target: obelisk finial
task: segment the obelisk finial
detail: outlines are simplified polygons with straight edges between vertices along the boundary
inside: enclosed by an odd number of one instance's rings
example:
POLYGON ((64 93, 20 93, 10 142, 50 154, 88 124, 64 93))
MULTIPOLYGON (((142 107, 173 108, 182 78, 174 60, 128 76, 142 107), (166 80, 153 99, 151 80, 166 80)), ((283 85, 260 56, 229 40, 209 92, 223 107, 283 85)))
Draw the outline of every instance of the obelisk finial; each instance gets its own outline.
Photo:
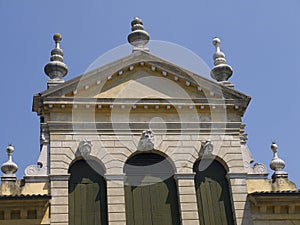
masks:
POLYGON ((135 17, 133 21, 131 23, 132 28, 131 29, 132 32, 128 35, 128 42, 133 46, 133 52, 138 51, 149 51, 149 50, 145 45, 149 42, 150 38, 149 34, 144 30, 143 24, 142 20, 137 17, 135 17))

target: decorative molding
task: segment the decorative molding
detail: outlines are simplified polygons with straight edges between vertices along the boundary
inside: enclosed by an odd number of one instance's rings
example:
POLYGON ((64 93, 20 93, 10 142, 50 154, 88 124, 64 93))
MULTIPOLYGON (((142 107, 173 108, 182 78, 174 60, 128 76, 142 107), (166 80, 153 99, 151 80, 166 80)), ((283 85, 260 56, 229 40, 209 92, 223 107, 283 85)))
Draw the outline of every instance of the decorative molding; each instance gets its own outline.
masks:
MULTIPOLYGON (((144 131, 145 127, 149 126, 149 122, 120 122, 112 124, 111 122, 87 122, 83 123, 77 122, 62 122, 50 121, 48 123, 50 131, 54 134, 58 134, 62 133, 62 129, 66 133, 74 132, 74 127, 76 127, 77 134, 85 134, 89 132, 101 131, 101 133, 106 134, 110 134, 114 135, 119 134, 123 134, 128 131, 135 135, 141 134, 144 131)), ((172 134, 181 134, 192 135, 194 134, 209 135, 213 133, 215 135, 223 135, 225 132, 238 135, 240 131, 239 127, 240 123, 236 122, 221 123, 207 122, 203 122, 193 123, 169 122, 165 122, 166 126, 172 134)), ((159 129, 155 131, 158 134, 165 133, 165 130, 159 130, 159 129)), ((155 123, 154 121, 153 126, 160 125, 160 122, 155 123)))
POLYGON ((248 134, 244 133, 242 135, 241 133, 240 139, 242 144, 246 144, 248 140, 248 134))
POLYGON ((39 176, 43 176, 47 175, 47 168, 46 166, 40 167, 37 166, 39 165, 28 165, 30 166, 26 167, 25 172, 25 176, 35 176, 33 177, 39 176))
POLYGON ((268 174, 247 174, 247 179, 253 179, 257 180, 258 179, 267 179, 268 178, 268 174))
POLYGON ((267 169, 265 165, 261 163, 256 163, 255 165, 254 163, 253 170, 255 174, 265 174, 267 175, 268 173, 267 169))
POLYGON ((41 138, 40 136, 41 149, 37 164, 38 165, 29 165, 25 170, 25 177, 29 177, 46 176, 49 174, 48 168, 49 160, 49 152, 50 144, 49 139, 50 139, 49 135, 49 131, 47 126, 45 124, 41 124, 41 138))
POLYGON ((247 178, 249 176, 252 180, 254 176, 255 177, 260 177, 258 178, 266 177, 268 176, 268 172, 266 167, 264 164, 260 163, 255 163, 252 167, 254 160, 246 144, 246 139, 241 139, 243 138, 247 138, 247 135, 242 135, 240 136, 241 140, 241 148, 243 160, 244 169, 245 169, 248 175, 247 174, 247 178))
POLYGON ((50 181, 69 181, 70 174, 51 174, 50 176, 49 174, 50 181))
POLYGON ((44 176, 40 175, 41 176, 24 176, 24 180, 25 178, 26 183, 40 183, 49 182, 49 177, 48 175, 44 176))
POLYGON ((246 179, 247 175, 247 173, 228 173, 227 176, 228 179, 246 179))

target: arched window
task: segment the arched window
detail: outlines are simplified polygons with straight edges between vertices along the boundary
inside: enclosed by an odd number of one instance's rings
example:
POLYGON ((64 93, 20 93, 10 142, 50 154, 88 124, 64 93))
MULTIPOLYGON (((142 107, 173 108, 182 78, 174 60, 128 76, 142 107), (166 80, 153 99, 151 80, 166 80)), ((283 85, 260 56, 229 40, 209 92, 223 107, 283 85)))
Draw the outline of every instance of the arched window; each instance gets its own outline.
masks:
POLYGON ((167 159, 160 155, 152 153, 142 153, 134 156, 127 160, 124 170, 126 175, 125 188, 126 218, 127 224, 134 225, 180 225, 179 209, 177 195, 177 187, 174 178, 173 179, 174 170, 171 164, 167 159))
POLYGON ((229 189, 228 182, 226 176, 227 173, 223 166, 216 160, 205 159, 197 161, 194 165, 195 179, 195 185, 197 197, 198 209, 200 224, 203 225, 233 225, 233 214, 229 189))
POLYGON ((79 160, 72 165, 69 170, 70 175, 69 186, 69 225, 107 225, 107 203, 106 186, 106 182, 102 175, 104 174, 104 170, 99 164, 94 161, 79 160))

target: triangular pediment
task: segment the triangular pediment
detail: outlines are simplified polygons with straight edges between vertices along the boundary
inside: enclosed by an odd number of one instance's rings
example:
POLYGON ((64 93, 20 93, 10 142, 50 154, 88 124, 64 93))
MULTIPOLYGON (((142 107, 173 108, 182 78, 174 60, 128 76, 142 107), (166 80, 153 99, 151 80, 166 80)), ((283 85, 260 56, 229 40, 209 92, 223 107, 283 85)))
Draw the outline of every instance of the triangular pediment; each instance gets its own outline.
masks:
POLYGON ((171 63, 147 52, 140 51, 135 52, 130 55, 101 67, 88 72, 64 83, 35 95, 33 107, 33 111, 38 111, 38 102, 42 102, 47 99, 52 99, 52 101, 72 101, 72 99, 89 99, 89 98, 101 100, 114 99, 175 99, 179 100, 202 99, 219 99, 231 101, 237 101, 237 104, 241 106, 245 109, 250 101, 249 97, 235 90, 222 85, 171 63))

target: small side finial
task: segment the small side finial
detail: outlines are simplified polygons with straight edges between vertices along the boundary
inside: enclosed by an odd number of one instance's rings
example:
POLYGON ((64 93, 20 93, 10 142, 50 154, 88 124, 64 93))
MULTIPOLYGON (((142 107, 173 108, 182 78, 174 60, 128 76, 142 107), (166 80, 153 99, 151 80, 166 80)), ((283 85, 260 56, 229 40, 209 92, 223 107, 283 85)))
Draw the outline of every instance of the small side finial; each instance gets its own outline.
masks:
POLYGON ((149 42, 150 38, 149 34, 144 30, 143 23, 141 19, 137 17, 135 17, 133 21, 131 23, 132 28, 131 29, 132 32, 128 35, 128 41, 133 47, 134 45, 133 52, 138 51, 149 51, 149 50, 145 45, 149 42))
POLYGON ((55 42, 55 47, 51 52, 50 62, 44 67, 44 71, 50 78, 50 80, 48 80, 48 88, 63 83, 64 81, 62 78, 68 73, 68 69, 67 65, 63 62, 63 55, 64 55, 63 51, 60 47, 60 43, 62 39, 62 38, 61 34, 57 33, 53 35, 53 38, 55 42))
POLYGON ((214 55, 213 56, 214 62, 214 66, 211 71, 211 77, 219 82, 220 82, 227 86, 232 87, 233 87, 233 84, 226 81, 232 76, 233 71, 231 67, 226 62, 225 54, 220 50, 220 44, 221 42, 219 38, 215 37, 212 42, 216 49, 216 51, 214 55))
POLYGON ((287 172, 283 171, 284 167, 285 167, 285 163, 282 159, 278 157, 278 150, 277 152, 278 147, 275 141, 273 141, 271 145, 271 150, 272 150, 274 155, 272 161, 270 163, 270 168, 275 171, 273 175, 273 179, 276 179, 278 177, 286 177, 288 176, 287 172))
POLYGON ((14 181, 16 180, 16 176, 15 173, 17 172, 18 168, 17 164, 15 164, 12 160, 12 154, 14 151, 14 147, 11 145, 9 145, 6 149, 8 156, 8 161, 2 164, 1 169, 1 170, 4 174, 2 176, 2 181, 14 181))

